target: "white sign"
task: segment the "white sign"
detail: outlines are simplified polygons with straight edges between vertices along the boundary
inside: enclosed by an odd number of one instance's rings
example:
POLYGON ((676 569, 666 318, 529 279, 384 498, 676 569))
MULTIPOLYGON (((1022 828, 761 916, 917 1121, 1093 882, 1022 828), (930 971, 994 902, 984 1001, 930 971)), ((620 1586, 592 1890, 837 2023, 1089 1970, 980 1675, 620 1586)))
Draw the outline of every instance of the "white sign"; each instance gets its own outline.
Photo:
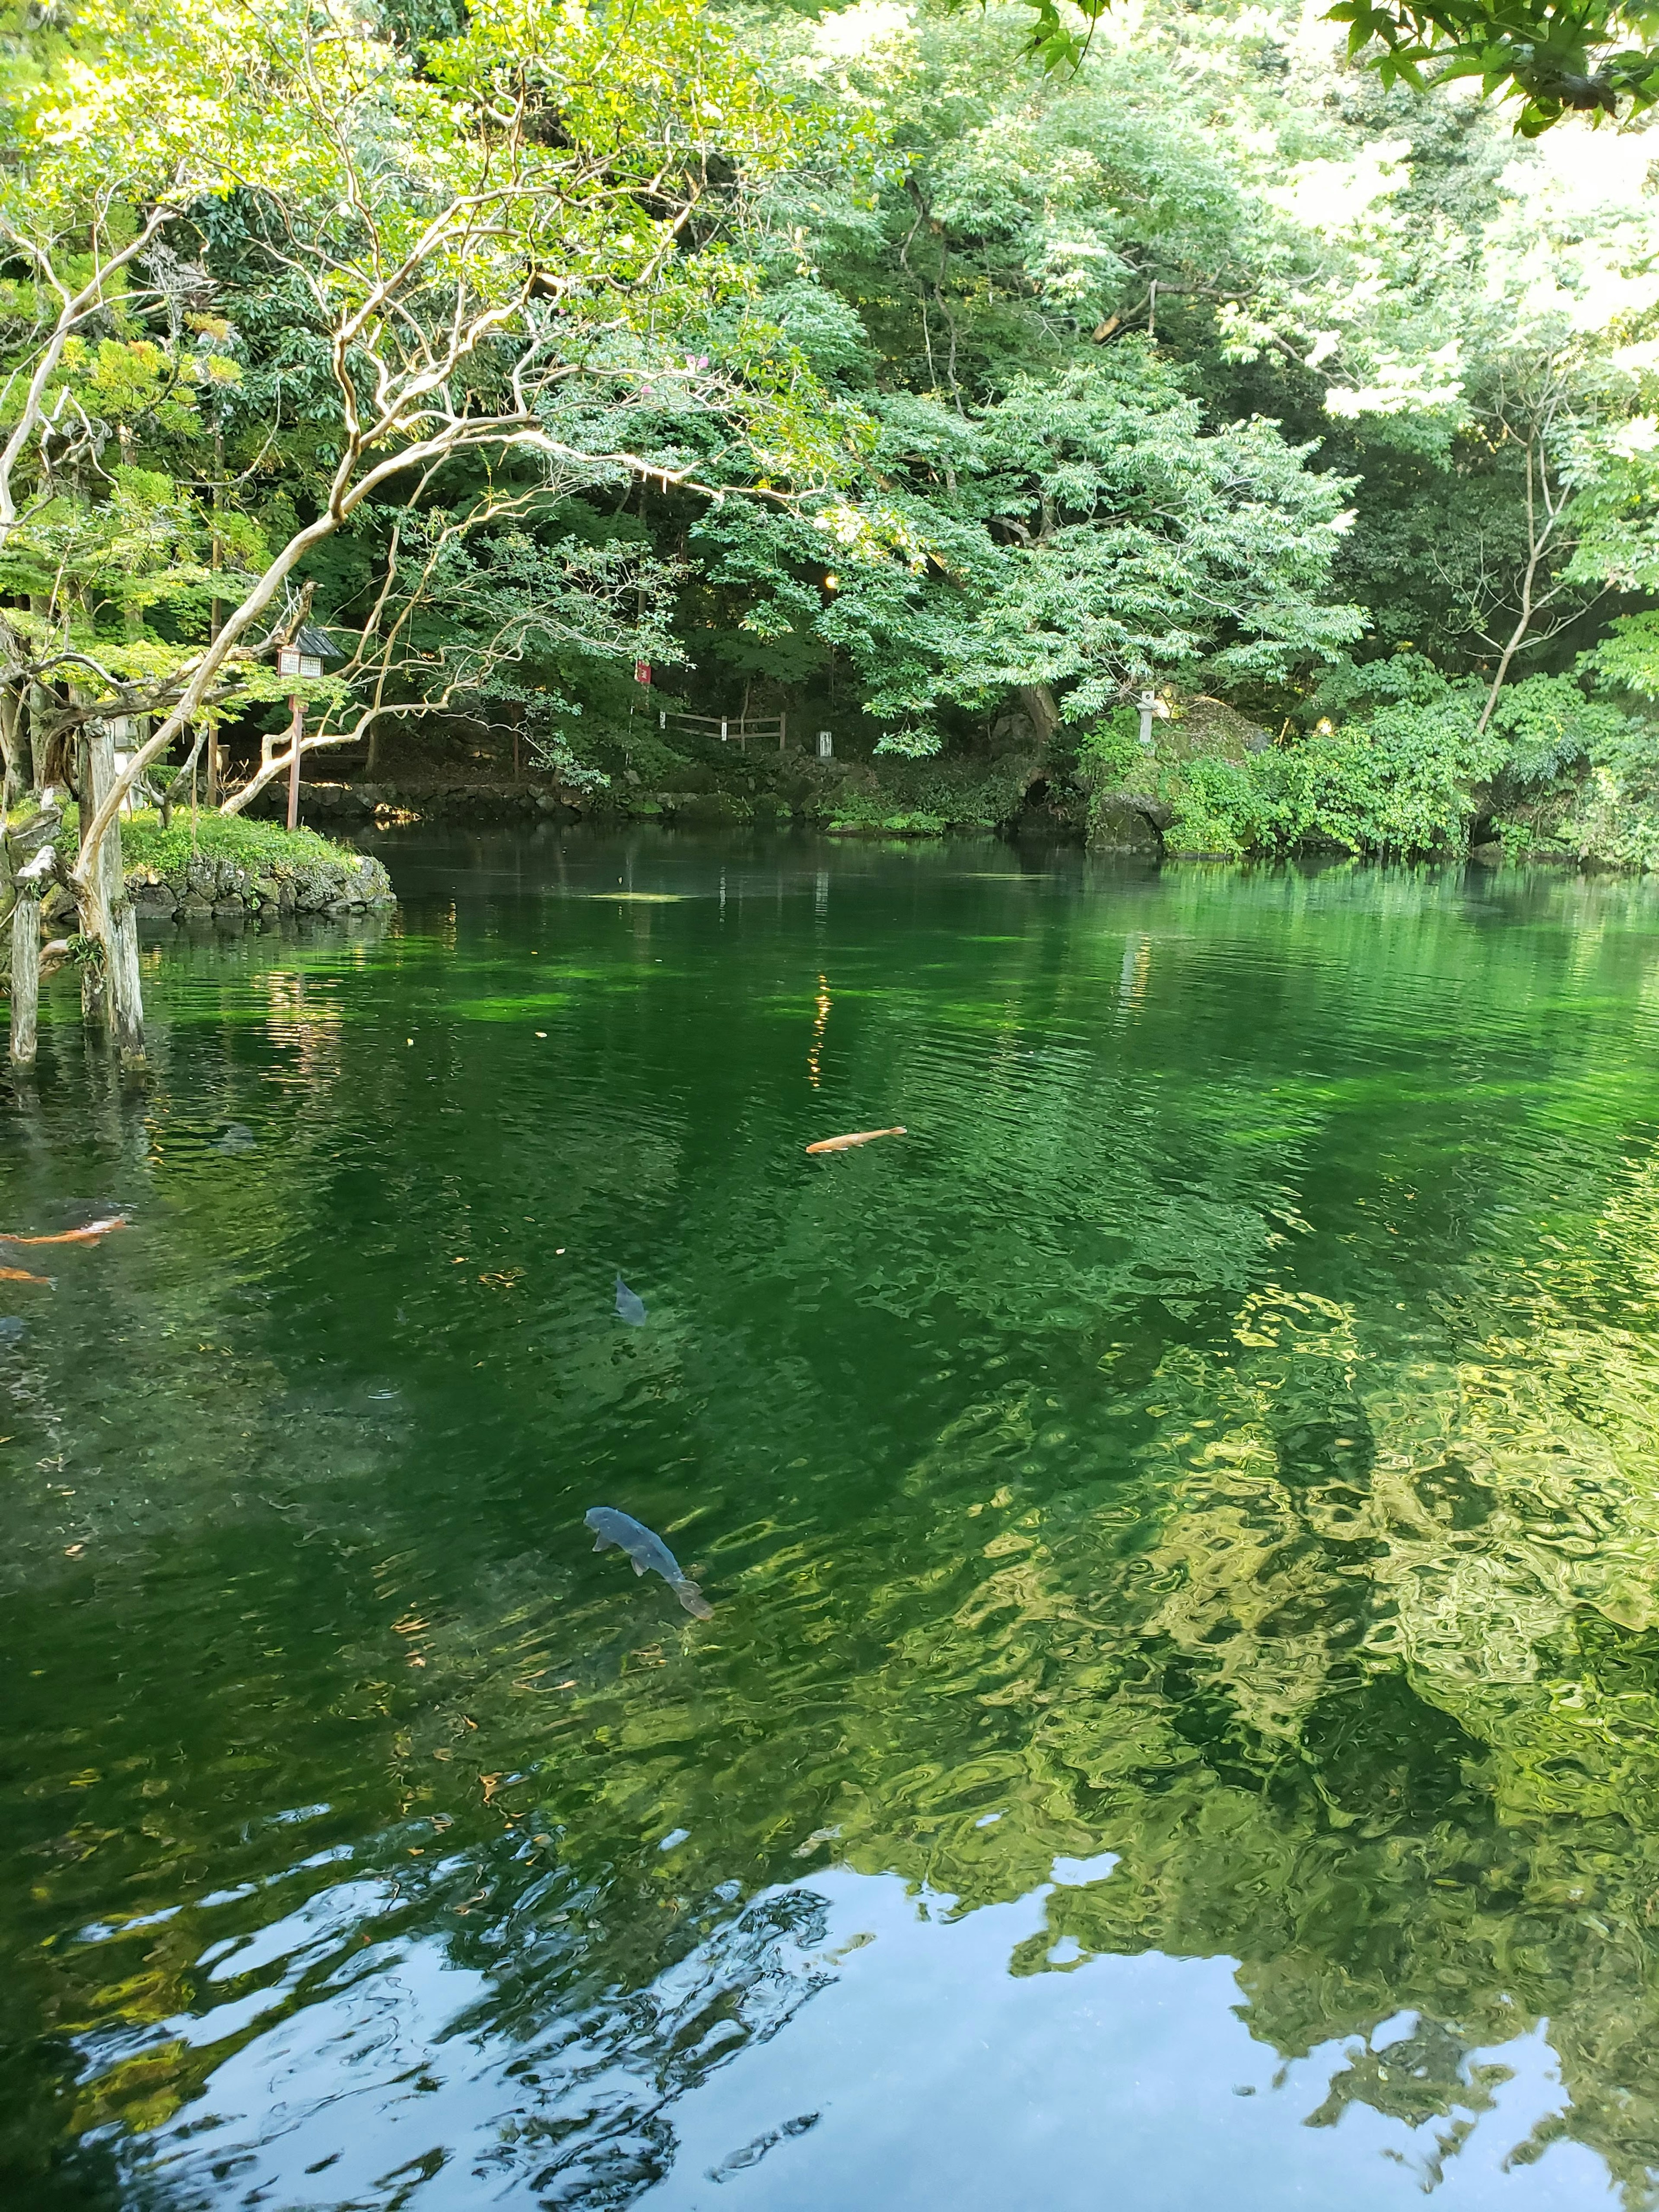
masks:
POLYGON ((817 737, 817 757, 822 760, 828 760, 833 757, 833 736, 831 731, 826 729, 818 731, 817 737))

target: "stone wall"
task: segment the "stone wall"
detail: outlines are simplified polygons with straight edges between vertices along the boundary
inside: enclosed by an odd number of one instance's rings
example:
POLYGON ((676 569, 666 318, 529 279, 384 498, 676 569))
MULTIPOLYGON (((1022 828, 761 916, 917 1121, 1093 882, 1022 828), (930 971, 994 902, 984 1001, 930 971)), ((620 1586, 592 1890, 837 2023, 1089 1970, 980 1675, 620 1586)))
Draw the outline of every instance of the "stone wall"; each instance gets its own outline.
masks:
POLYGON ((251 868, 228 860, 199 855, 165 874, 148 866, 128 870, 125 881, 140 921, 191 921, 301 915, 339 915, 391 906, 396 902, 384 864, 368 855, 343 855, 335 860, 251 868))

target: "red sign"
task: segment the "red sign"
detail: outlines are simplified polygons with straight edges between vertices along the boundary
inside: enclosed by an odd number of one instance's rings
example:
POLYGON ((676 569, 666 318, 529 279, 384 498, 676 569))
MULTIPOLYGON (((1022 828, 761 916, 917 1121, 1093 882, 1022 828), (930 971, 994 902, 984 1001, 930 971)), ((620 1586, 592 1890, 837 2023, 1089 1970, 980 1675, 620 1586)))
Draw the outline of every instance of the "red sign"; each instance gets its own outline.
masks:
POLYGON ((650 686, 652 680, 651 665, 643 659, 635 662, 634 677, 636 684, 647 687, 650 686))

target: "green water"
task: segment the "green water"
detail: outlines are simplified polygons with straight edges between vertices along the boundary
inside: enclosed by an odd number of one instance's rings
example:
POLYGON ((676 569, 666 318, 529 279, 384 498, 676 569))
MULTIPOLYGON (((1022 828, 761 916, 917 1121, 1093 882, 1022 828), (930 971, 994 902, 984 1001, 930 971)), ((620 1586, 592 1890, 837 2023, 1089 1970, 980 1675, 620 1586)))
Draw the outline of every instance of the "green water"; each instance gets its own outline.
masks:
POLYGON ((1129 872, 988 842, 915 850, 548 833, 536 839, 386 838, 401 911, 345 931, 169 943, 148 956, 155 1073, 125 1094, 57 999, 33 1084, 0 1095, 0 1228, 46 1234, 120 1206, 131 1225, 100 1245, 7 1249, 54 1286, 1 1284, 0 1460, 8 1510, 0 1560, 0 2158, 21 2208, 569 2207, 863 2212, 1324 2208, 1649 2206, 1659 2185, 1659 894, 1545 875, 1129 872), (620 1506, 663 1533, 715 1607, 702 1624, 582 1528, 592 1504, 620 1506), (808 1141, 898 1121, 908 1136, 813 1160, 808 1141), (619 1269, 649 1310, 632 1329, 612 1310, 619 1269))

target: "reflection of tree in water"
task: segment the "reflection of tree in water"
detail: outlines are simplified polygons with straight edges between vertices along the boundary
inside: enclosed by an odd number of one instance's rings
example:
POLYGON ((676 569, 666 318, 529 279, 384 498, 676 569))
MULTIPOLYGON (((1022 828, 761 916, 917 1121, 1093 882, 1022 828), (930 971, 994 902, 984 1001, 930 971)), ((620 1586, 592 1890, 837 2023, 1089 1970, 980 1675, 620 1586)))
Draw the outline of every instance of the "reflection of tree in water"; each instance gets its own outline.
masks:
MULTIPOLYGON (((1142 1594, 1139 1622, 1085 1628, 1076 1599, 1085 1532, 1034 1543, 1001 1598, 1054 1625, 1102 1693, 1073 1698, 1033 1729, 1031 1784, 1049 1811, 1062 1800, 1124 1856, 1112 1882, 1054 1898, 1050 1928, 1089 1950, 1237 1954, 1254 2028, 1288 2056, 1413 2010, 1437 2050, 1459 2055, 1411 2079, 1434 2111, 1470 2107, 1466 2054, 1547 2018, 1574 2109, 1553 2126, 1600 2149, 1637 2203, 1659 2154, 1652 1901, 1659 1856, 1648 1841, 1659 1742, 1659 1638, 1644 1625, 1659 1555, 1650 1457, 1659 1359, 1625 1331, 1572 1329, 1550 1305, 1476 1343, 1468 1304, 1442 1344, 1395 1345, 1327 1301, 1267 1292, 1245 1303, 1236 1363, 1176 1352, 1142 1394, 1170 1410, 1152 1449, 1170 1458, 1158 1541, 1123 1569, 1121 1589, 1142 1594)), ((1391 2109, 1363 2069, 1333 2092, 1391 2109)))
MULTIPOLYGON (((823 1177, 787 1198, 739 1152, 721 1171, 663 1109, 615 1142, 577 1129, 559 1171, 583 1191, 643 1182, 781 1283, 831 1281, 874 1338, 938 1304, 967 1383, 908 1462, 880 1461, 853 1515, 820 1512, 803 1476, 726 1503, 715 1545, 722 1607, 710 1636, 583 1579, 538 1532, 502 1550, 455 1527, 465 1569, 416 1553, 401 1410, 321 1403, 251 1342, 233 1395, 204 1388, 193 1419, 192 1499, 254 1398, 293 1551, 264 1550, 290 1588, 266 1615, 331 1625, 306 1706, 253 1683, 264 1743, 191 1742, 222 1798, 147 1805, 115 1774, 87 1799, 144 1895, 200 1895, 243 1758, 267 1755, 288 1794, 335 1800, 307 1869, 294 1830, 254 1829, 237 1864, 246 1899, 38 1958, 43 2015, 86 2063, 74 2124, 146 2130, 169 2158, 213 2100, 200 2094, 238 2045, 356 1989, 366 2014, 392 1949, 418 1942, 481 1980, 445 2040, 512 2046, 499 2165, 558 2202, 623 2205, 673 2157, 675 2099, 792 2014, 828 1973, 811 1894, 770 1895, 832 1853, 979 1905, 1032 1894, 1060 1853, 1120 1852, 1110 1880, 1054 1892, 1011 1969, 1031 1975, 1103 1953, 1237 1957, 1252 2032, 1288 2057, 1412 2014, 1410 2032, 1335 2076, 1320 2123, 1356 2103, 1439 2130, 1443 2164, 1492 2093, 1469 2055, 1546 2019, 1572 2105, 1558 2129, 1600 2150, 1636 2205, 1659 2158, 1659 2010, 1656 1986, 1659 1512, 1649 1470, 1658 1397, 1659 1194, 1651 1167, 1552 1181, 1576 1219, 1548 1244, 1486 1213, 1526 1133, 1462 1107, 1455 1200, 1482 1224, 1430 1248, 1434 1288, 1399 1308, 1391 1274, 1303 1237, 1312 1156, 1353 1157, 1353 1127, 1316 1084, 1252 1092, 1255 1006, 1229 1016, 1209 1069, 1152 1110, 1147 1070, 1170 1045, 1161 974, 1182 956, 1156 941, 1121 1057, 1079 1043, 1094 979, 1050 973, 1035 929, 994 1000, 956 1006, 896 986, 863 1031, 872 1055, 915 1033, 905 1074, 952 1105, 952 1233, 896 1207, 885 1241, 848 1249, 842 1186, 823 1177), (291 1953, 206 1983, 201 1954, 313 1897, 338 1913, 291 1953), (222 2044, 187 2047, 176 2023, 263 1990, 279 2000, 222 2044), (982 1091, 961 1090, 979 1031, 996 1043, 982 1091)), ((837 1406, 810 1336, 771 1312, 700 1351, 771 1421, 799 1398, 848 1492, 870 1408, 837 1406)), ((376 1114, 450 1114, 466 1056, 451 1046, 420 1091, 343 1027, 306 1071, 307 1207, 326 1214, 341 1143, 333 1055, 376 1114)), ((428 1205, 469 1254, 526 1212, 435 1145, 426 1188, 401 1161, 388 1206, 428 1205)), ((665 1331, 616 1370, 608 1339, 568 1355, 556 1380, 595 1424, 639 1405, 640 1374, 670 1389, 678 1340, 665 1331)), ((1340 917, 1315 911, 1326 962, 1308 1030, 1341 1030, 1340 917)), ((593 1069, 630 1064, 640 1015, 617 994, 594 1027, 593 1069)), ((1369 970, 1373 1001, 1347 1017, 1375 1033, 1402 1000, 1405 957, 1369 970)), ((205 1292, 170 1291, 169 1326, 222 1346, 205 1292)), ((1401 1137, 1374 1083, 1354 1104, 1380 1154, 1401 1137)), ((708 1414, 708 1466, 732 1433, 729 1403, 708 1414)), ((541 1382, 508 1371, 498 1387, 544 1410, 541 1382)), ((91 1884, 63 1883, 64 1928, 91 1884)))

